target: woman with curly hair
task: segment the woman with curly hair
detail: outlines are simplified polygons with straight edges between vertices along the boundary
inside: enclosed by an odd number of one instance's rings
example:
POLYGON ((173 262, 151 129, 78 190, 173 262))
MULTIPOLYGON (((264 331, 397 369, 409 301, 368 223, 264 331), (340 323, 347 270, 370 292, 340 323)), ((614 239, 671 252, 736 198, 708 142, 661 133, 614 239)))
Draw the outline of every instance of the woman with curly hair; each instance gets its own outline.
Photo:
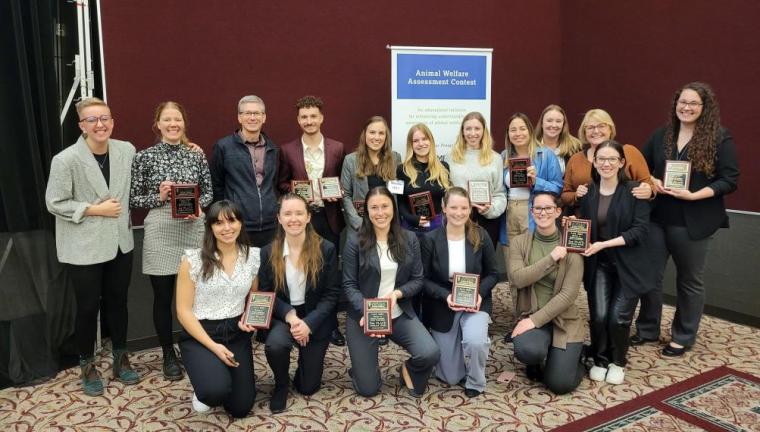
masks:
POLYGON ((637 333, 632 339, 633 345, 659 340, 663 276, 668 257, 672 255, 676 269, 676 310, 671 329, 671 341, 663 350, 663 356, 681 356, 694 344, 702 314, 705 295, 703 280, 704 267, 711 237, 719 228, 728 227, 728 218, 725 209, 724 196, 736 190, 739 174, 735 144, 728 130, 721 126, 718 102, 710 86, 704 83, 694 82, 682 86, 673 96, 669 123, 654 132, 642 152, 653 175, 655 187, 658 193, 652 213, 649 243, 654 255, 657 274, 655 289, 641 300, 642 305, 637 323, 637 333), (663 183, 666 160, 691 161, 688 189, 667 188, 663 183))

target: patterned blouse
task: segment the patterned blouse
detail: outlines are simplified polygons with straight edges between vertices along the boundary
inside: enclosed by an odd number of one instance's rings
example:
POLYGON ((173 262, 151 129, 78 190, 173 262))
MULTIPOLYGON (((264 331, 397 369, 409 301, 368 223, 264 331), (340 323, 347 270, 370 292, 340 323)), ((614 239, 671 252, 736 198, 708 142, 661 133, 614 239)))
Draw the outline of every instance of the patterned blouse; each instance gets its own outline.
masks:
POLYGON ((130 199, 130 208, 143 208, 150 209, 162 206, 165 202, 160 202, 159 186, 162 181, 172 181, 176 183, 198 183, 200 190, 200 199, 201 207, 205 207, 211 204, 213 197, 213 191, 208 163, 204 153, 190 150, 186 145, 174 145, 161 142, 137 153, 132 164, 130 199))
POLYGON ((254 277, 258 274, 260 259, 260 249, 250 246, 247 259, 244 252, 240 251, 231 277, 224 271, 216 268, 208 280, 203 280, 201 276, 202 263, 199 249, 186 250, 184 258, 190 263, 190 277, 195 285, 195 296, 193 304, 193 313, 197 319, 202 320, 206 319, 215 320, 233 318, 239 316, 244 312, 246 297, 251 288, 254 277))

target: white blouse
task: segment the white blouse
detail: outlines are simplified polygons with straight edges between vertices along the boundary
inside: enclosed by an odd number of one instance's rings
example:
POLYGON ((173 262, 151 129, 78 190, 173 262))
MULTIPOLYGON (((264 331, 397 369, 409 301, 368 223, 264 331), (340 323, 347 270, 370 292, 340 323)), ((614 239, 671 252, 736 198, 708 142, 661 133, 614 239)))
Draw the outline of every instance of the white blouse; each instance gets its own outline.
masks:
MULTIPOLYGON (((385 297, 395 290, 396 275, 398 267, 398 265, 391 256, 387 242, 381 241, 377 241, 377 248, 379 256, 380 270, 381 277, 378 292, 378 297, 385 297)), ((391 312, 393 319, 398 318, 404 312, 396 302, 391 312)))
POLYGON ((201 276, 202 263, 199 249, 186 250, 184 257, 190 263, 190 278, 195 284, 195 296, 193 304, 193 313, 198 320, 210 319, 215 320, 233 318, 241 315, 244 311, 246 298, 260 265, 259 248, 250 247, 247 260, 242 250, 238 255, 232 276, 227 275, 223 270, 215 268, 212 274, 207 280, 203 280, 201 276))
POLYGON ((449 279, 452 279, 454 273, 466 273, 465 244, 466 239, 458 240, 448 240, 449 268, 449 279))
POLYGON ((285 260, 286 272, 286 280, 288 287, 290 302, 291 306, 299 306, 305 304, 306 278, 304 272, 299 269, 293 264, 289 258, 289 247, 287 242, 285 240, 283 250, 283 259, 285 260))

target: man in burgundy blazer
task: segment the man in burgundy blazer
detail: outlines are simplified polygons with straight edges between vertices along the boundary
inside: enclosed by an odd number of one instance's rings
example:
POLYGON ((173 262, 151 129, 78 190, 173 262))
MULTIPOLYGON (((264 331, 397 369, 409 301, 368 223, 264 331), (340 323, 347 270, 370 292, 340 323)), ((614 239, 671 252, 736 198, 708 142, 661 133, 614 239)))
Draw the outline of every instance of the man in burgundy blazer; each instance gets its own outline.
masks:
POLYGON ((303 132, 301 137, 281 146, 279 176, 279 188, 281 193, 291 192, 291 180, 312 180, 314 200, 311 206, 312 214, 311 223, 319 235, 339 247, 340 234, 344 225, 341 203, 341 199, 320 200, 316 179, 323 177, 340 177, 345 152, 343 143, 323 136, 320 129, 324 118, 322 111, 323 101, 313 96, 305 96, 298 100, 296 105, 298 122, 303 132))

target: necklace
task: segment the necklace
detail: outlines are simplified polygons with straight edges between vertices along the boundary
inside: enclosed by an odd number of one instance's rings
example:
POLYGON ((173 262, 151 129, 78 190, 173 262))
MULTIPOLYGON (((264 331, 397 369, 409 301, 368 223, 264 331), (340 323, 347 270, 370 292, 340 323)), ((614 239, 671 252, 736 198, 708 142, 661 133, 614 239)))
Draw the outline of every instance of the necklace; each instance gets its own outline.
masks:
POLYGON ((108 153, 109 155, 108 151, 103 158, 102 163, 98 158, 98 156, 103 156, 101 155, 97 155, 93 154, 93 155, 95 158, 96 162, 101 170, 104 169, 105 164, 108 158, 108 153))

